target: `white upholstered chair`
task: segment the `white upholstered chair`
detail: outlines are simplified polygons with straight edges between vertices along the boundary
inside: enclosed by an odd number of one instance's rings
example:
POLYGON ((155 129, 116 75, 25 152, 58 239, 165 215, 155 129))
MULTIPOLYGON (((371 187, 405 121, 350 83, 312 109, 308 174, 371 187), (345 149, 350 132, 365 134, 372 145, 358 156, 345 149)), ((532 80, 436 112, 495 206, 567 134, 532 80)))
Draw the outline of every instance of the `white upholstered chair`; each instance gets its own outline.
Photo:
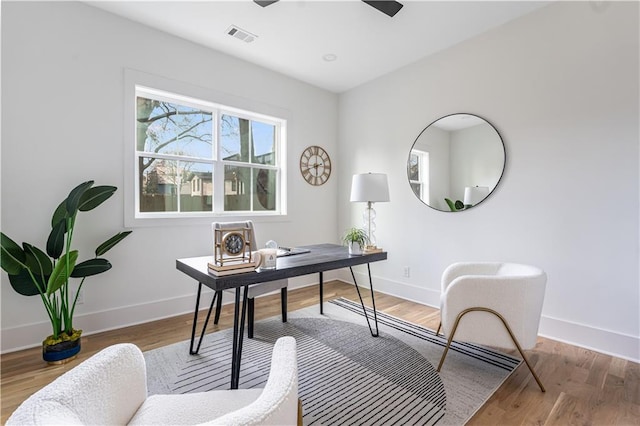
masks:
POLYGON ((442 329, 448 341, 438 368, 440 372, 452 340, 468 342, 508 349, 517 349, 543 392, 545 389, 525 355, 524 350, 533 348, 536 343, 547 278, 546 273, 537 267, 514 263, 480 262, 473 263, 465 262, 450 265, 443 273, 441 285, 441 323, 437 333, 442 329))
POLYGON ((6 425, 189 425, 200 424, 223 425, 295 425, 300 423, 296 342, 293 337, 287 336, 278 339, 274 347, 269 376, 264 389, 222 390, 184 394, 147 396, 146 368, 144 358, 137 346, 127 343, 110 346, 86 360, 34 394, 21 404, 8 420, 6 425))
MULTIPOLYGON (((253 338, 255 303, 254 298, 278 290, 281 292, 281 304, 282 322, 287 322, 287 293, 288 279, 282 279, 251 285, 248 289, 248 328, 247 333, 249 338, 253 338)), ((242 228, 249 228, 251 244, 250 251, 255 251, 259 249, 256 242, 254 227, 251 220, 246 221, 232 222, 213 222, 212 229, 228 230, 242 228)), ((214 297, 216 304, 216 311, 214 317, 214 324, 218 324, 221 309, 222 297, 222 291, 217 291, 214 297)), ((228 291, 234 292, 234 289, 228 291)))

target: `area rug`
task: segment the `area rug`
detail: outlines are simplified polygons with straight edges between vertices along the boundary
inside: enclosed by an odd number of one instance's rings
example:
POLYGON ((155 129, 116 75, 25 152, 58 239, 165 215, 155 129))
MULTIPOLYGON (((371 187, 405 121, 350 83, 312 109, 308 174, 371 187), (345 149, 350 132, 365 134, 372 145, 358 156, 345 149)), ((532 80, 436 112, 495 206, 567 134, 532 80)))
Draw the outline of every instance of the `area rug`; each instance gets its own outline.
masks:
MULTIPOLYGON (((245 339, 239 388, 263 388, 268 376, 272 346, 279 336, 288 335, 295 337, 298 349, 299 379, 299 395, 303 403, 304 425, 409 425, 461 425, 466 423, 520 363, 519 359, 476 345, 454 343, 440 373, 435 371, 447 340, 428 329, 378 311, 379 337, 371 336, 360 305, 343 298, 324 303, 324 314, 320 316, 318 305, 289 313, 287 323, 282 323, 280 317, 274 317, 255 323, 254 339, 245 339)), ((229 388, 231 364, 231 329, 205 335, 199 355, 188 355, 189 340, 144 353, 146 354, 149 394, 173 394, 229 388)))

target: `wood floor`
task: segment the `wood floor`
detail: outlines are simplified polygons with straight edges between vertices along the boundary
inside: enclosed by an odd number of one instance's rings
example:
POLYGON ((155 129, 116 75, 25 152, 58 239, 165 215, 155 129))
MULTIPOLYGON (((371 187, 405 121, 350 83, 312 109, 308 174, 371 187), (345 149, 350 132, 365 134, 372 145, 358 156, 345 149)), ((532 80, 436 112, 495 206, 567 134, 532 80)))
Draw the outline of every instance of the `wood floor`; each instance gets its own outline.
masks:
MULTIPOLYGON (((541 392, 524 364, 519 367, 470 421, 470 425, 640 425, 640 368, 639 364, 540 337, 537 346, 527 354, 546 388, 546 393, 541 392)), ((78 363, 106 346, 121 342, 134 342, 144 351, 189 339, 193 315, 183 315, 167 319, 83 337, 83 347, 78 359, 64 366, 48 366, 43 362, 38 348, 6 354, 0 357, 1 371, 1 424, 5 423, 11 412, 27 397, 78 363)), ((376 292, 376 307, 390 314, 435 330, 439 322, 439 310, 376 292)), ((317 286, 289 291, 289 311, 317 304, 317 286)), ((256 299, 256 320, 279 314, 279 294, 256 299)), ((338 282, 325 283, 324 295, 326 300, 341 296, 358 300, 353 286, 338 282)), ((218 326, 209 325, 209 332, 231 327, 233 321, 231 305, 225 305, 218 326)))

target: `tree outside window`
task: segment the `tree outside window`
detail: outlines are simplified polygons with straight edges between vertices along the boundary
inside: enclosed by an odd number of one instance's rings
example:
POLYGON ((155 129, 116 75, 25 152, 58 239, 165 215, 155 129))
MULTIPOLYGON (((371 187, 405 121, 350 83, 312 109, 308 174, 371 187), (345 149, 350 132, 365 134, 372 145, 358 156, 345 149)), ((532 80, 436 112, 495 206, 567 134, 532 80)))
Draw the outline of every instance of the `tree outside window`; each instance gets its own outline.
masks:
POLYGON ((136 142, 137 170, 137 204, 139 213, 171 213, 180 216, 195 212, 223 213, 228 212, 278 212, 278 183, 281 169, 278 163, 278 152, 284 121, 275 119, 270 121, 249 112, 229 112, 223 107, 191 99, 173 100, 167 92, 160 95, 139 89, 137 93, 136 142))

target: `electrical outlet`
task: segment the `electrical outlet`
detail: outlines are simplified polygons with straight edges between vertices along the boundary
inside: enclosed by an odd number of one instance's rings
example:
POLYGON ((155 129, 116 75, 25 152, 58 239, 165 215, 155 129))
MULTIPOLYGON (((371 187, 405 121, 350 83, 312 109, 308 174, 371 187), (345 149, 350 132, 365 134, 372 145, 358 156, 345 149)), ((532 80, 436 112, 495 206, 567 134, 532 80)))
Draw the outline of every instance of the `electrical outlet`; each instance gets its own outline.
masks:
POLYGON ((78 295, 76 303, 77 304, 79 305, 84 303, 84 293, 81 289, 78 291, 78 295))
POLYGON ((409 278, 410 276, 410 267, 408 266, 404 266, 403 269, 403 273, 404 277, 409 278))

